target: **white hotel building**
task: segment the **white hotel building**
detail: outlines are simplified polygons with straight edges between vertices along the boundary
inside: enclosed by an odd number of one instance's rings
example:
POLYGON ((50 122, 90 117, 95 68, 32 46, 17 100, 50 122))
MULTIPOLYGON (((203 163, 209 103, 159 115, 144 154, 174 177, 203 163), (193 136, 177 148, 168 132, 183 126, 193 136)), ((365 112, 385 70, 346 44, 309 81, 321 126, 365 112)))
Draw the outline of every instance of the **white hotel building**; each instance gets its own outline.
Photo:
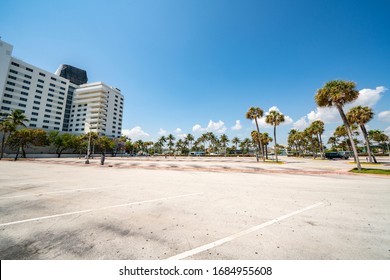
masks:
POLYGON ((0 39, 0 110, 6 114, 16 109, 22 110, 29 120, 29 127, 35 127, 50 130, 64 131, 77 134, 85 133, 91 131, 111 137, 119 137, 121 134, 124 99, 119 89, 107 85, 101 82, 93 83, 87 83, 86 71, 67 65, 62 65, 54 74, 12 57, 13 46, 0 39))

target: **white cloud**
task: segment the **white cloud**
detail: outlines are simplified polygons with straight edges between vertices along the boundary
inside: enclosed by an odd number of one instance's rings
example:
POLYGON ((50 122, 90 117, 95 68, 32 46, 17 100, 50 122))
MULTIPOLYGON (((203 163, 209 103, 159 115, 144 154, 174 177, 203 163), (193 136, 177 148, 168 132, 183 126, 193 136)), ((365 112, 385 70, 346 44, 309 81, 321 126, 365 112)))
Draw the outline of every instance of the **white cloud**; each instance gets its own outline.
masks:
MULTIPOLYGON (((276 111, 282 114, 283 114, 277 106, 273 106, 269 108, 268 112, 265 113, 265 116, 261 117, 263 118, 258 119, 257 118, 259 127, 266 128, 272 127, 272 125, 268 124, 265 120, 267 115, 272 111, 276 111)), ((284 115, 285 117, 285 121, 279 125, 289 125, 293 123, 293 119, 291 117, 284 115)), ((254 124, 254 121, 253 122, 254 124)))
POLYGON ((307 114, 307 119, 311 122, 318 120, 320 120, 326 123, 336 122, 340 120, 340 116, 338 111, 337 108, 333 107, 317 107, 317 109, 307 114))
POLYGON ((218 122, 213 122, 211 119, 207 127, 207 131, 212 132, 223 133, 227 130, 226 126, 225 126, 223 121, 219 120, 218 122))
POLYGON ((309 122, 307 121, 307 117, 305 116, 301 118, 298 121, 294 122, 293 127, 294 129, 301 130, 301 131, 305 129, 309 126, 309 122))
POLYGON ((241 126, 240 120, 236 120, 236 122, 234 126, 230 128, 233 130, 241 130, 242 128, 242 124, 241 126))
POLYGON ((224 133, 227 129, 223 121, 219 120, 218 122, 214 122, 211 120, 210 120, 207 127, 206 128, 202 128, 201 125, 197 124, 193 126, 192 130, 194 131, 192 132, 201 132, 199 133, 208 132, 224 133))
POLYGON ((161 128, 160 127, 158 134, 158 135, 162 136, 166 136, 168 134, 167 131, 161 128))
POLYGON ((381 93, 383 93, 387 90, 384 86, 379 86, 374 89, 363 89, 359 91, 359 96, 355 101, 351 103, 348 107, 352 107, 360 105, 363 106, 367 106, 371 107, 375 105, 381 98, 382 97, 381 93))
POLYGON ((175 133, 179 134, 180 133, 182 132, 181 128, 176 128, 175 133))
POLYGON ((122 134, 134 140, 144 139, 150 136, 148 133, 144 132, 140 126, 137 126, 131 129, 124 129, 122 130, 122 134))
POLYGON ((195 132, 203 132, 207 129, 202 128, 199 124, 195 124, 197 125, 194 125, 192 129, 194 133, 195 132))
POLYGON ((378 119, 381 121, 386 122, 390 122, 390 110, 388 111, 384 111, 379 113, 378 115, 378 119))

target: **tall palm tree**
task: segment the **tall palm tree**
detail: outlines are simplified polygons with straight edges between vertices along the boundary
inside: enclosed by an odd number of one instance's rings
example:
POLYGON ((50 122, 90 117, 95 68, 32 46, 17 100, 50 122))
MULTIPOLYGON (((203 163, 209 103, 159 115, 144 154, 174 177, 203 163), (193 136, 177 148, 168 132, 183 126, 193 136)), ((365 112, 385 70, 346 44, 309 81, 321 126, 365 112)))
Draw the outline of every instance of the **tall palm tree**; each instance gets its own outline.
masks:
POLYGON ((3 119, 0 123, 0 130, 2 133, 1 151, 0 160, 3 158, 6 141, 9 136, 16 128, 14 124, 9 120, 7 119, 3 119))
POLYGON ((9 137, 10 137, 12 133, 16 131, 16 129, 20 126, 26 127, 25 123, 29 121, 21 110, 17 109, 12 111, 9 115, 4 115, 4 116, 1 120, 0 127, 0 131, 2 131, 3 132, 1 148, 1 152, 0 159, 2 159, 3 158, 6 141, 7 137, 9 137), (8 136, 7 135, 8 132, 8 136))
POLYGON ((277 163, 278 161, 278 153, 277 149, 276 132, 276 126, 280 125, 281 123, 285 121, 284 115, 279 112, 275 110, 273 110, 269 112, 269 113, 266 117, 266 123, 273 125, 274 129, 274 149, 276 160, 277 163))
POLYGON ((160 153, 162 154, 163 153, 163 149, 165 144, 167 140, 165 136, 161 136, 157 141, 157 143, 156 143, 158 148, 160 149, 160 153))
POLYGON ((169 149, 169 153, 171 153, 172 148, 174 145, 173 141, 176 139, 172 134, 169 134, 166 139, 167 139, 168 143, 167 145, 169 149))
POLYGON ((190 152, 192 148, 192 144, 194 140, 194 136, 191 134, 187 134, 184 140, 189 145, 188 149, 190 152))
POLYGON ((268 144, 272 142, 273 141, 272 137, 269 136, 267 132, 265 132, 261 134, 261 136, 262 142, 264 146, 264 150, 266 159, 268 159, 268 144))
POLYGON ((29 122, 29 121, 21 110, 17 109, 17 110, 12 111, 10 115, 6 118, 10 121, 17 127, 17 126, 21 126, 26 127, 26 126, 25 122, 29 122))
POLYGON ((224 149, 224 155, 226 158, 227 149, 227 145, 229 141, 228 136, 226 134, 222 134, 220 137, 220 139, 219 139, 221 144, 224 149))
POLYGON ((320 120, 315 120, 310 126, 312 130, 312 132, 316 134, 320 147, 321 158, 324 159, 324 153, 322 141, 322 134, 323 134, 325 129, 324 128, 324 122, 320 120))
POLYGON ((376 142, 383 147, 382 148, 383 153, 385 153, 385 145, 387 141, 387 145, 389 156, 390 154, 389 145, 388 140, 389 142, 389 138, 383 131, 377 130, 370 130, 368 133, 368 138, 376 142))
POLYGON ((258 134, 259 140, 258 142, 259 150, 261 153, 263 161, 265 161, 264 153, 263 148, 262 141, 260 136, 260 132, 258 122, 258 118, 259 120, 262 116, 263 117, 264 112, 261 108, 257 107, 250 107, 246 113, 246 118, 253 121, 254 119, 256 126, 256 127, 258 134))
POLYGON ((358 170, 361 170, 361 165, 358 156, 358 154, 355 143, 354 143, 351 130, 346 116, 343 109, 344 104, 354 101, 358 98, 359 92, 355 88, 356 84, 350 81, 334 80, 326 83, 323 88, 319 89, 315 97, 316 104, 320 107, 331 107, 335 106, 339 112, 340 115, 347 130, 348 136, 350 140, 357 165, 358 170))
POLYGON ((350 109, 346 116, 350 124, 355 123, 359 125, 366 143, 366 147, 369 159, 369 162, 372 163, 372 158, 376 164, 378 162, 377 161, 371 151, 367 130, 366 131, 365 124, 368 123, 373 118, 374 114, 372 110, 372 109, 367 106, 363 107, 361 106, 357 106, 350 109))
POLYGON ((231 141, 235 146, 235 150, 237 151, 237 146, 241 141, 238 137, 234 137, 231 141))
POLYGON ((332 150, 335 150, 338 143, 338 138, 334 136, 331 136, 330 138, 329 136, 328 143, 329 144, 333 145, 332 146, 332 150))

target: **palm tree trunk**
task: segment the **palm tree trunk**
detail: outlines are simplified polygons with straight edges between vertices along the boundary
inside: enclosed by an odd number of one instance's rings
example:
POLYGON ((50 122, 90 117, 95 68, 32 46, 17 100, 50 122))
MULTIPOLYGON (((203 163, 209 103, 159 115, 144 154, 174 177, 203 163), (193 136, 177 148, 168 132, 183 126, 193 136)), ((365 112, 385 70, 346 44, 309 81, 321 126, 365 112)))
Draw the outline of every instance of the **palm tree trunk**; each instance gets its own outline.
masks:
POLYGON ((350 127, 348 121, 344 112, 341 105, 336 105, 337 108, 343 121, 345 126, 350 140, 354 155, 358 170, 361 171, 361 165, 359 159, 358 154, 355 143, 354 143, 350 127))
POLYGON ((0 160, 3 158, 5 145, 5 132, 4 132, 2 137, 1 150, 0 160))
POLYGON ((265 162, 265 160, 263 148, 262 142, 261 138, 258 124, 257 119, 258 118, 255 118, 255 122, 258 134, 259 142, 258 140, 258 145, 262 155, 263 162, 265 162))
POLYGON ((324 159, 324 152, 322 142, 322 138, 320 133, 318 133, 320 146, 321 159, 324 159))
POLYGON ((278 162, 277 148, 276 145, 277 145, 276 138, 276 125, 274 125, 274 151, 276 159, 276 162, 278 162))
POLYGON ((366 130, 364 125, 360 125, 360 127, 361 129, 366 142, 366 146, 369 159, 369 161, 371 164, 373 159, 376 164, 377 162, 377 161, 370 148, 370 144, 368 138, 368 134, 366 130))

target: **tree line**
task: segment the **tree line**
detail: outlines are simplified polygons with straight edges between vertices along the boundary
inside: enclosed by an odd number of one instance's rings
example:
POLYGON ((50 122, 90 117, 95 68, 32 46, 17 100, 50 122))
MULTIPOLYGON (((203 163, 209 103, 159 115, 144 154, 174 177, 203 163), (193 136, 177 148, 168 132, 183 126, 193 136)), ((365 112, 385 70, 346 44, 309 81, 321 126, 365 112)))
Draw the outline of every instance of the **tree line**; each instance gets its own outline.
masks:
MULTIPOLYGON (((191 133, 182 138, 177 139, 174 135, 161 136, 156 142, 138 140, 133 142, 130 138, 123 136, 116 138, 111 138, 92 132, 85 134, 78 135, 56 131, 47 132, 42 129, 25 128, 28 120, 21 110, 15 110, 7 115, 2 115, 0 121, 0 130, 2 134, 0 160, 4 155, 6 146, 16 151, 15 160, 20 156, 26 157, 26 149, 31 146, 52 146, 59 158, 65 150, 71 150, 80 154, 88 152, 88 143, 93 155, 97 151, 104 155, 109 151, 114 157, 119 153, 125 153, 137 155, 156 155, 160 154, 175 155, 187 155, 193 152, 201 151, 205 154, 216 154, 226 156, 230 154, 248 154, 252 151, 256 151, 256 158, 265 161, 268 157, 268 147, 272 142, 276 161, 278 161, 278 155, 282 146, 278 144, 276 131, 278 126, 285 121, 284 115, 276 110, 269 111, 264 120, 273 127, 273 138, 267 132, 261 133, 259 127, 258 120, 264 116, 264 111, 258 107, 250 107, 244 116, 256 124, 256 130, 252 131, 250 137, 240 140, 237 136, 230 140, 226 134, 218 136, 211 132, 207 132, 196 138, 191 133)), ((337 127, 327 143, 331 147, 327 149, 322 140, 326 125, 320 120, 314 121, 303 132, 292 128, 287 139, 288 145, 287 149, 293 156, 304 156, 309 153, 315 157, 319 155, 323 160, 326 151, 348 150, 353 152, 354 158, 360 170, 360 164, 357 152, 366 152, 370 162, 377 162, 371 147, 373 142, 379 144, 384 152, 384 145, 389 141, 389 137, 379 130, 373 130, 367 131, 366 125, 374 116, 372 109, 366 106, 357 106, 344 113, 344 105, 357 99, 359 95, 354 82, 335 80, 325 84, 323 88, 319 89, 314 97, 316 104, 320 107, 336 107, 344 124, 337 127), (356 137, 359 133, 359 129, 363 136, 365 147, 358 147, 359 142, 356 137)))

